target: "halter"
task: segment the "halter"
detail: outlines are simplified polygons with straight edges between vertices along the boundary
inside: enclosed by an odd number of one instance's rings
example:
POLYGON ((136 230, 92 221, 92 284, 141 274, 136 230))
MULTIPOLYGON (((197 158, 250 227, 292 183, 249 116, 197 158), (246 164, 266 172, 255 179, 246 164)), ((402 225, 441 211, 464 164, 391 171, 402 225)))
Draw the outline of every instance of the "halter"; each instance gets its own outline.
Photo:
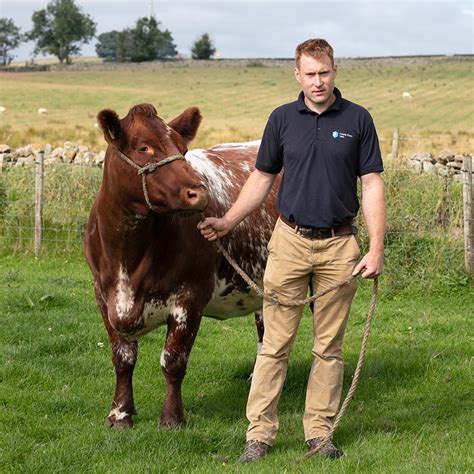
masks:
POLYGON ((158 168, 172 162, 176 160, 185 160, 185 157, 182 155, 173 155, 166 158, 158 162, 150 162, 145 165, 142 168, 117 148, 116 149, 120 158, 137 170, 138 176, 142 175, 142 186, 145 200, 149 208, 153 211, 157 212, 155 208, 151 203, 149 198, 146 180, 146 175, 153 172, 158 168))

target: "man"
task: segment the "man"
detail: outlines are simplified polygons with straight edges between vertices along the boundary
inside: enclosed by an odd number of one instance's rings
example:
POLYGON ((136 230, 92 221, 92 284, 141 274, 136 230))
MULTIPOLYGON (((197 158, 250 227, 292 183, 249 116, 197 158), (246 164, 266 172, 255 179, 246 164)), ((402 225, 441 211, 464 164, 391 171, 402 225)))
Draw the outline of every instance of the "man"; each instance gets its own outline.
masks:
MULTIPOLYGON (((226 234, 264 201, 278 173, 285 168, 276 203, 280 214, 268 246, 269 254, 264 277, 265 291, 273 293, 282 300, 305 299, 309 283, 314 292, 321 291, 355 274, 369 279, 381 274, 383 269, 383 239, 385 223, 385 208, 381 173, 383 169, 378 140, 371 116, 365 109, 343 98, 335 85, 337 67, 334 63, 332 47, 323 39, 310 39, 297 46, 295 76, 302 89, 297 101, 279 107, 272 112, 265 129, 254 170, 243 187, 236 202, 222 218, 207 218, 198 225, 203 236, 212 241, 226 234), (371 243, 368 253, 357 263, 360 254, 353 220, 358 212, 357 177, 361 180, 363 213, 371 243)), ((313 318, 313 362, 308 382, 303 423, 306 442, 310 450, 316 449, 330 429, 340 401, 343 375, 342 341, 356 285, 354 281, 316 300, 313 318)), ((265 330, 263 344, 255 365, 247 407, 248 426, 246 447, 240 461, 249 462, 258 460, 268 453, 278 430, 277 405, 287 370, 288 358, 302 314, 303 306, 288 308, 276 306, 264 301, 265 330)), ((325 457, 336 458, 343 454, 331 441, 319 453, 325 457)))

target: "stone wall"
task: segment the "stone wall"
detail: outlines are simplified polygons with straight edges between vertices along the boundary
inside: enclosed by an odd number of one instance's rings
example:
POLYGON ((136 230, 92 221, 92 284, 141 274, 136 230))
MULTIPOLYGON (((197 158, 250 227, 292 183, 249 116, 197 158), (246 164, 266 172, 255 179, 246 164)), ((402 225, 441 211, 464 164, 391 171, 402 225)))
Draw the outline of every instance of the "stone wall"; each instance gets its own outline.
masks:
POLYGON ((439 155, 435 156, 428 152, 420 152, 415 154, 408 158, 407 163, 408 167, 417 173, 426 173, 435 175, 452 177, 455 180, 462 180, 462 165, 465 156, 472 156, 466 153, 462 155, 453 153, 447 150, 443 150, 439 155))
POLYGON ((14 150, 5 144, 0 145, 0 171, 9 167, 19 167, 23 166, 34 165, 37 153, 42 149, 44 152, 44 164, 47 165, 66 163, 83 166, 102 166, 105 156, 105 151, 96 152, 91 150, 86 146, 82 146, 66 141, 62 147, 52 148, 51 144, 43 148, 33 145, 27 145, 14 150))
MULTIPOLYGON (((461 170, 464 157, 470 154, 455 154, 447 150, 440 153, 436 156, 428 152, 420 152, 413 155, 407 159, 407 166, 416 173, 425 173, 442 176, 447 176, 457 180, 462 180, 462 174, 461 170)), ((62 147, 53 148, 49 145, 44 146, 44 161, 45 165, 64 163, 83 166, 102 166, 105 156, 105 151, 94 151, 85 146, 78 145, 67 140, 62 147)), ((40 151, 40 147, 31 144, 15 149, 11 149, 6 143, 0 146, 0 170, 10 167, 19 167, 23 166, 34 165, 37 153, 40 151)))

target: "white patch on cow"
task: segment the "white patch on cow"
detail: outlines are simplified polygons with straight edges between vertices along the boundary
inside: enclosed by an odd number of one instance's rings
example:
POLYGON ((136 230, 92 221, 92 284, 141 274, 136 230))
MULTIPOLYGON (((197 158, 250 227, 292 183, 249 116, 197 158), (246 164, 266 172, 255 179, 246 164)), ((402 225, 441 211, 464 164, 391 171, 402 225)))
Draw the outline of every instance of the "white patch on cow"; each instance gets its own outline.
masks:
POLYGON ((221 168, 211 161, 207 156, 205 150, 199 149, 190 151, 186 155, 186 159, 190 164, 206 181, 208 191, 212 199, 219 202, 226 207, 230 207, 231 203, 229 195, 229 188, 233 187, 235 183, 232 179, 232 174, 224 168, 221 168))
POLYGON ((134 363, 135 357, 135 352, 127 345, 123 344, 116 349, 116 355, 120 357, 123 362, 128 364, 131 365, 134 363))
POLYGON ((188 315, 186 309, 178 304, 177 301, 178 296, 174 293, 165 301, 152 299, 150 302, 145 303, 142 315, 143 319, 143 328, 133 336, 141 336, 160 326, 167 324, 169 315, 177 322, 179 329, 183 329, 186 325, 188 315))
MULTIPOLYGON (((221 320, 247 315, 257 310, 261 310, 262 306, 262 299, 254 292, 245 293, 234 290, 227 295, 219 296, 226 288, 229 283, 222 279, 216 277, 214 291, 211 299, 204 310, 204 315, 210 317, 221 320)), ((257 284, 261 284, 260 280, 257 284)))
POLYGON ((174 308, 171 313, 173 318, 174 318, 177 323, 179 328, 182 328, 186 326, 187 318, 187 311, 183 308, 178 306, 174 306, 174 308))
POLYGON ((158 327, 163 325, 167 323, 167 320, 170 313, 169 308, 166 302, 154 300, 150 300, 152 301, 145 303, 143 311, 144 330, 147 332, 158 327))
POLYGON ((219 144, 215 145, 211 148, 210 147, 211 150, 224 149, 230 149, 228 148, 237 149, 253 147, 259 147, 261 142, 260 138, 259 140, 257 140, 246 142, 232 142, 219 144))
POLYGON ((257 354, 259 354, 260 353, 262 349, 263 343, 259 342, 257 344, 257 354))
POLYGON ((114 416, 116 421, 123 419, 128 416, 128 413, 126 412, 121 412, 120 410, 121 406, 120 406, 111 410, 108 416, 109 417, 114 416))
POLYGON ((165 349, 163 349, 160 356, 160 363, 161 367, 166 368, 166 357, 168 357, 170 355, 168 351, 165 349))
POLYGON ((245 172, 250 173, 251 169, 250 164, 246 162, 241 162, 240 165, 241 169, 245 172))
POLYGON ((117 316, 120 320, 126 317, 133 307, 134 303, 134 293, 130 285, 129 276, 123 268, 121 264, 119 268, 118 277, 116 291, 116 308, 117 316))

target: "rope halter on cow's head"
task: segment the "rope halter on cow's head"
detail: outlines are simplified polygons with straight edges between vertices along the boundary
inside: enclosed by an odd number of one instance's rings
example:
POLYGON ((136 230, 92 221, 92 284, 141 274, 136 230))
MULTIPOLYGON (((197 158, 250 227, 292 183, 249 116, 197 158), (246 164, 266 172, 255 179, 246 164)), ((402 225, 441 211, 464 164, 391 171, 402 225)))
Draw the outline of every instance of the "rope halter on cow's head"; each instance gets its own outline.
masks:
POLYGON ((156 208, 152 205, 149 198, 146 180, 146 175, 153 172, 158 168, 172 162, 176 160, 185 160, 184 156, 179 154, 170 156, 163 159, 157 162, 150 162, 142 167, 137 164, 117 148, 116 147, 119 157, 123 160, 137 170, 137 174, 142 177, 142 186, 145 200, 149 208, 153 211, 158 212, 156 208))

